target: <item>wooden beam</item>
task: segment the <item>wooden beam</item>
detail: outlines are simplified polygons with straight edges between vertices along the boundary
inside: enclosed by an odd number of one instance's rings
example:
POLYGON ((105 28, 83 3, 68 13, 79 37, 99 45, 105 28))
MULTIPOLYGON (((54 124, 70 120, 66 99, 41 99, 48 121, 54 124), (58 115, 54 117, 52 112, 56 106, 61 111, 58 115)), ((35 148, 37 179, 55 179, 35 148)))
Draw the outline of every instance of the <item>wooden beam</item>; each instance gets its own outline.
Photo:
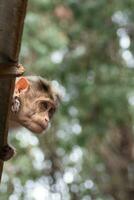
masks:
MULTIPOLYGON (((8 130, 8 123, 10 111, 12 95, 13 94, 15 79, 16 76, 20 75, 24 71, 19 67, 18 69, 18 59, 20 48, 22 34, 25 15, 26 14, 27 0, 0 0, 0 149, 3 149, 1 148, 9 142, 7 142, 8 130)), ((0 179, 1 181, 1 177, 3 168, 3 162, 4 161, 0 160, 0 179)))

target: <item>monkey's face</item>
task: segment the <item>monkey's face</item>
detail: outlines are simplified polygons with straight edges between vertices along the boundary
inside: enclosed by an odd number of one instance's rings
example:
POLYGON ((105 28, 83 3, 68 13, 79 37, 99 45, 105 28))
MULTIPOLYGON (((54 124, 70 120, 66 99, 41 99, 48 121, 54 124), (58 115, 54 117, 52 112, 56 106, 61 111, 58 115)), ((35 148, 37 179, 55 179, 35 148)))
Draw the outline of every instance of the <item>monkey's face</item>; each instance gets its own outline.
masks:
POLYGON ((55 107, 52 101, 49 99, 45 97, 38 97, 34 100, 31 100, 27 98, 25 98, 21 96, 21 105, 20 109, 18 113, 16 113, 16 121, 20 123, 23 126, 27 128, 33 132, 37 133, 41 133, 45 130, 46 130, 50 121, 52 117, 55 112, 55 107))
POLYGON ((27 83, 25 83, 25 88, 22 89, 24 82, 23 85, 21 83, 21 88, 19 84, 19 89, 16 89, 15 94, 15 98, 17 95, 19 91, 18 100, 20 102, 20 106, 18 110, 15 112, 12 110, 14 113, 14 120, 21 124, 21 125, 25 127, 33 132, 37 133, 41 133, 45 130, 46 130, 51 119, 54 113, 55 113, 56 107, 55 103, 50 96, 48 92, 40 91, 38 91, 34 89, 29 85, 27 87, 27 83))
POLYGON ((20 110, 17 114, 17 119, 19 123, 33 132, 37 133, 41 133, 45 130, 46 130, 50 121, 52 117, 55 112, 55 108, 53 102, 46 98, 39 97, 34 100, 29 101, 28 99, 24 99, 26 100, 23 102, 21 102, 21 106, 20 110))

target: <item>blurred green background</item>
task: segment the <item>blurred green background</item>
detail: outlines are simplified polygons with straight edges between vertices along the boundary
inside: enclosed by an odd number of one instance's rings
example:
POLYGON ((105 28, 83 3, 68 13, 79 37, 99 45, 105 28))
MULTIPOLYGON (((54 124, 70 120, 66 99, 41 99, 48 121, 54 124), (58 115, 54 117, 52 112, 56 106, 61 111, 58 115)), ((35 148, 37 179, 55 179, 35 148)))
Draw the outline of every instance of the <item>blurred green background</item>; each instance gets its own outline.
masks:
POLYGON ((11 143, 17 150, 16 156, 11 160, 5 163, 2 182, 0 189, 0 200, 134 200, 134 106, 134 0, 65 0, 29 0, 28 8, 26 17, 20 56, 20 61, 26 68, 27 74, 36 74, 53 80, 55 85, 59 87, 63 94, 63 100, 58 112, 55 116, 49 129, 45 135, 41 136, 36 136, 23 128, 20 130, 10 134, 11 143))

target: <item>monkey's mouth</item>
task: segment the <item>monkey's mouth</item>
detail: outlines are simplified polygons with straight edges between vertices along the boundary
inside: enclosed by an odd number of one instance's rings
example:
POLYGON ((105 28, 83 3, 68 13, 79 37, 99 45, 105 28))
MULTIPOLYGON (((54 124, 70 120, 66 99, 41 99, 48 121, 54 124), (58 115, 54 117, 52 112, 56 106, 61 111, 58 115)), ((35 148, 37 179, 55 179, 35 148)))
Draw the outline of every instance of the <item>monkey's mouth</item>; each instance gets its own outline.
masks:
POLYGON ((34 133, 38 133, 39 134, 46 130, 48 126, 49 125, 41 123, 34 121, 32 121, 28 124, 21 124, 24 126, 34 133))
POLYGON ((45 124, 36 122, 36 124, 42 128, 42 130, 46 130, 48 126, 48 124, 45 124))
POLYGON ((37 122, 33 122, 32 126, 30 127, 31 131, 37 133, 41 133, 45 130, 47 129, 48 125, 42 124, 37 122))

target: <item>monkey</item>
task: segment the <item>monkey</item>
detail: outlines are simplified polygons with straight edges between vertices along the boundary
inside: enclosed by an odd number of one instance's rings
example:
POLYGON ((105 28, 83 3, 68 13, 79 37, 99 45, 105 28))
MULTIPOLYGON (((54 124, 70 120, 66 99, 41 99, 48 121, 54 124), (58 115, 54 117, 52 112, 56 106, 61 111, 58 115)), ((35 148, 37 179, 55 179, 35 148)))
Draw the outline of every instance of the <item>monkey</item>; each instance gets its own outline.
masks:
POLYGON ((42 133, 43 131, 47 129, 48 125, 54 114, 58 106, 60 99, 59 93, 54 90, 52 85, 51 82, 38 76, 29 76, 27 77, 22 77, 18 79, 17 80, 15 86, 12 103, 11 110, 11 120, 12 120, 16 122, 25 127, 31 131, 38 134, 42 133))
MULTIPOLYGON (((25 77, 21 77, 16 79, 14 93, 13 93, 11 109, 10 116, 10 121, 16 122, 34 133, 39 134, 43 133, 47 128, 52 118, 58 107, 60 100, 61 100, 59 92, 55 91, 53 87, 51 82, 39 76, 29 76, 25 77)), ((8 160, 9 159, 13 156, 14 152, 14 151, 8 144, 4 146, 0 152, 0 159, 4 161, 8 160)))

